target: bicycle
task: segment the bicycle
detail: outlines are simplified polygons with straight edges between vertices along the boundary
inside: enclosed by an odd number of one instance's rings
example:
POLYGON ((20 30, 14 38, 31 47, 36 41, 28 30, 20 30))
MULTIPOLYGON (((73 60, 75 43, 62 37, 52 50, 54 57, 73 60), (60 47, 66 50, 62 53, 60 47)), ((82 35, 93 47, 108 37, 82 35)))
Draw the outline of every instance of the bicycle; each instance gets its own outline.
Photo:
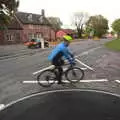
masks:
MULTIPOLYGON (((53 69, 49 69, 41 72, 37 77, 38 84, 41 86, 45 87, 49 87, 57 81, 58 72, 58 68, 54 66, 54 68, 53 69)), ((62 77, 64 74, 65 76, 65 77, 67 80, 68 81, 71 83, 76 83, 83 79, 84 75, 84 71, 80 68, 73 65, 71 65, 65 70, 63 69, 62 77)))

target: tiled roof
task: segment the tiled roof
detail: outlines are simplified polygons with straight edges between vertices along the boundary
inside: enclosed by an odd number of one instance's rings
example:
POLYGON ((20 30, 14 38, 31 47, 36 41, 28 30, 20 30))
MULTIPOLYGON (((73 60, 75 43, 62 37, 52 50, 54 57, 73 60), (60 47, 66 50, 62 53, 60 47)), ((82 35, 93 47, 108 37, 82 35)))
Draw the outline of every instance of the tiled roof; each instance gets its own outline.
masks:
POLYGON ((23 28, 20 24, 18 20, 17 20, 15 16, 10 22, 11 23, 7 25, 7 28, 10 29, 22 30, 23 28))
POLYGON ((42 25, 50 25, 49 21, 43 16, 38 14, 28 13, 21 12, 17 12, 16 15, 19 20, 24 24, 29 24, 42 25))

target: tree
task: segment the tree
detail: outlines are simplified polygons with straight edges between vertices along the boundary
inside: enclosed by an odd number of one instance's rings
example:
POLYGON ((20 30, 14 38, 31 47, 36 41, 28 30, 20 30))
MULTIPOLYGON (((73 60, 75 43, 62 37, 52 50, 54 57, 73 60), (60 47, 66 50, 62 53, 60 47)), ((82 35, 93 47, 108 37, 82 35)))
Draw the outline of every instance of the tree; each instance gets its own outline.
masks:
POLYGON ((92 28, 90 29, 94 32, 94 36, 101 37, 102 37, 102 35, 106 34, 108 29, 108 20, 101 15, 97 15, 95 16, 91 16, 87 22, 86 25, 88 28, 92 28))
POLYGON ((7 25, 10 21, 15 12, 16 12, 19 5, 19 1, 17 0, 0 0, 0 27, 3 27, 7 25))
POLYGON ((86 36, 89 37, 93 37, 94 33, 94 29, 92 27, 88 26, 86 26, 84 31, 85 31, 86 36))
POLYGON ((110 34, 115 35, 115 31, 111 31, 110 34))
POLYGON ((118 37, 120 38, 120 19, 116 19, 112 24, 112 27, 115 32, 116 32, 118 37))
POLYGON ((48 17, 48 19, 50 23, 55 31, 59 30, 61 27, 62 23, 60 19, 61 18, 55 17, 48 17))
POLYGON ((82 37, 83 29, 89 17, 88 13, 84 12, 76 12, 75 14, 74 12, 73 19, 73 25, 75 25, 75 27, 76 27, 79 38, 81 38, 82 37))

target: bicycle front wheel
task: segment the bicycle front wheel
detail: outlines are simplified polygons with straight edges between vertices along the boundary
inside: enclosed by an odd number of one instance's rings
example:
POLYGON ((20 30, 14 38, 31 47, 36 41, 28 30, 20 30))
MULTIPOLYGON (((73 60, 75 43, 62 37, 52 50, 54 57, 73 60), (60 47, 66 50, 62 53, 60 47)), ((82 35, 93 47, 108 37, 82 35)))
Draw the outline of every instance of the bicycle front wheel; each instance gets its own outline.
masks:
POLYGON ((73 67, 71 68, 70 68, 67 70, 65 75, 67 80, 71 82, 71 83, 75 83, 78 82, 83 79, 84 75, 84 71, 78 67, 73 67))
POLYGON ((55 83, 56 77, 55 73, 51 70, 46 70, 42 72, 41 72, 37 77, 38 84, 41 86, 45 87, 49 87, 53 84, 55 83))

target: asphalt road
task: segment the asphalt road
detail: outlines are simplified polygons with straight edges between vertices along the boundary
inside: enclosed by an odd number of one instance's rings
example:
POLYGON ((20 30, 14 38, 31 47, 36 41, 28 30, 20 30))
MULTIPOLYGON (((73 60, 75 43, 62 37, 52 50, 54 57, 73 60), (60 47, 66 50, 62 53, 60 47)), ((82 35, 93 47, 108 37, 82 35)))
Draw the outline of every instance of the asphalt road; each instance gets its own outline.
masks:
POLYGON ((40 86, 37 84, 23 84, 23 80, 24 81, 36 80, 36 76, 33 76, 32 73, 50 65, 49 60, 48 62, 47 57, 51 50, 51 48, 46 50, 43 52, 37 52, 35 53, 8 59, 0 60, 0 104, 6 104, 12 101, 20 98, 33 93, 43 91, 55 89, 72 88, 77 88, 94 89, 108 91, 114 93, 120 94, 120 84, 115 81, 115 80, 119 79, 120 80, 119 70, 120 70, 117 66, 113 68, 113 66, 109 68, 108 69, 108 65, 106 65, 106 61, 103 61, 109 59, 109 55, 112 54, 115 58, 115 54, 118 54, 113 52, 112 52, 105 48, 103 44, 109 40, 102 40, 98 41, 86 40, 87 41, 76 42, 70 45, 71 48, 77 57, 79 54, 79 59, 85 63, 92 67, 97 71, 93 72, 89 70, 85 71, 85 77, 84 79, 96 80, 97 79, 106 79, 109 81, 103 82, 99 82, 81 83, 77 84, 74 86, 72 86, 68 84, 64 86, 58 85, 54 85, 50 88, 44 88, 40 86), (109 69, 111 70, 113 71, 109 71, 109 69), (103 68, 107 67, 106 69, 103 68))
POLYGON ((114 96, 110 94, 105 93, 101 92, 103 93, 93 90, 89 91, 85 90, 84 91, 80 89, 66 89, 63 91, 64 90, 51 91, 34 94, 34 97, 33 95, 21 102, 17 102, 15 105, 11 106, 3 111, 0 112, 0 119, 3 120, 34 120, 32 119, 39 120, 75 120, 73 119, 78 120, 82 119, 85 120, 120 120, 120 113, 119 115, 120 107, 120 102, 119 97, 114 96))

